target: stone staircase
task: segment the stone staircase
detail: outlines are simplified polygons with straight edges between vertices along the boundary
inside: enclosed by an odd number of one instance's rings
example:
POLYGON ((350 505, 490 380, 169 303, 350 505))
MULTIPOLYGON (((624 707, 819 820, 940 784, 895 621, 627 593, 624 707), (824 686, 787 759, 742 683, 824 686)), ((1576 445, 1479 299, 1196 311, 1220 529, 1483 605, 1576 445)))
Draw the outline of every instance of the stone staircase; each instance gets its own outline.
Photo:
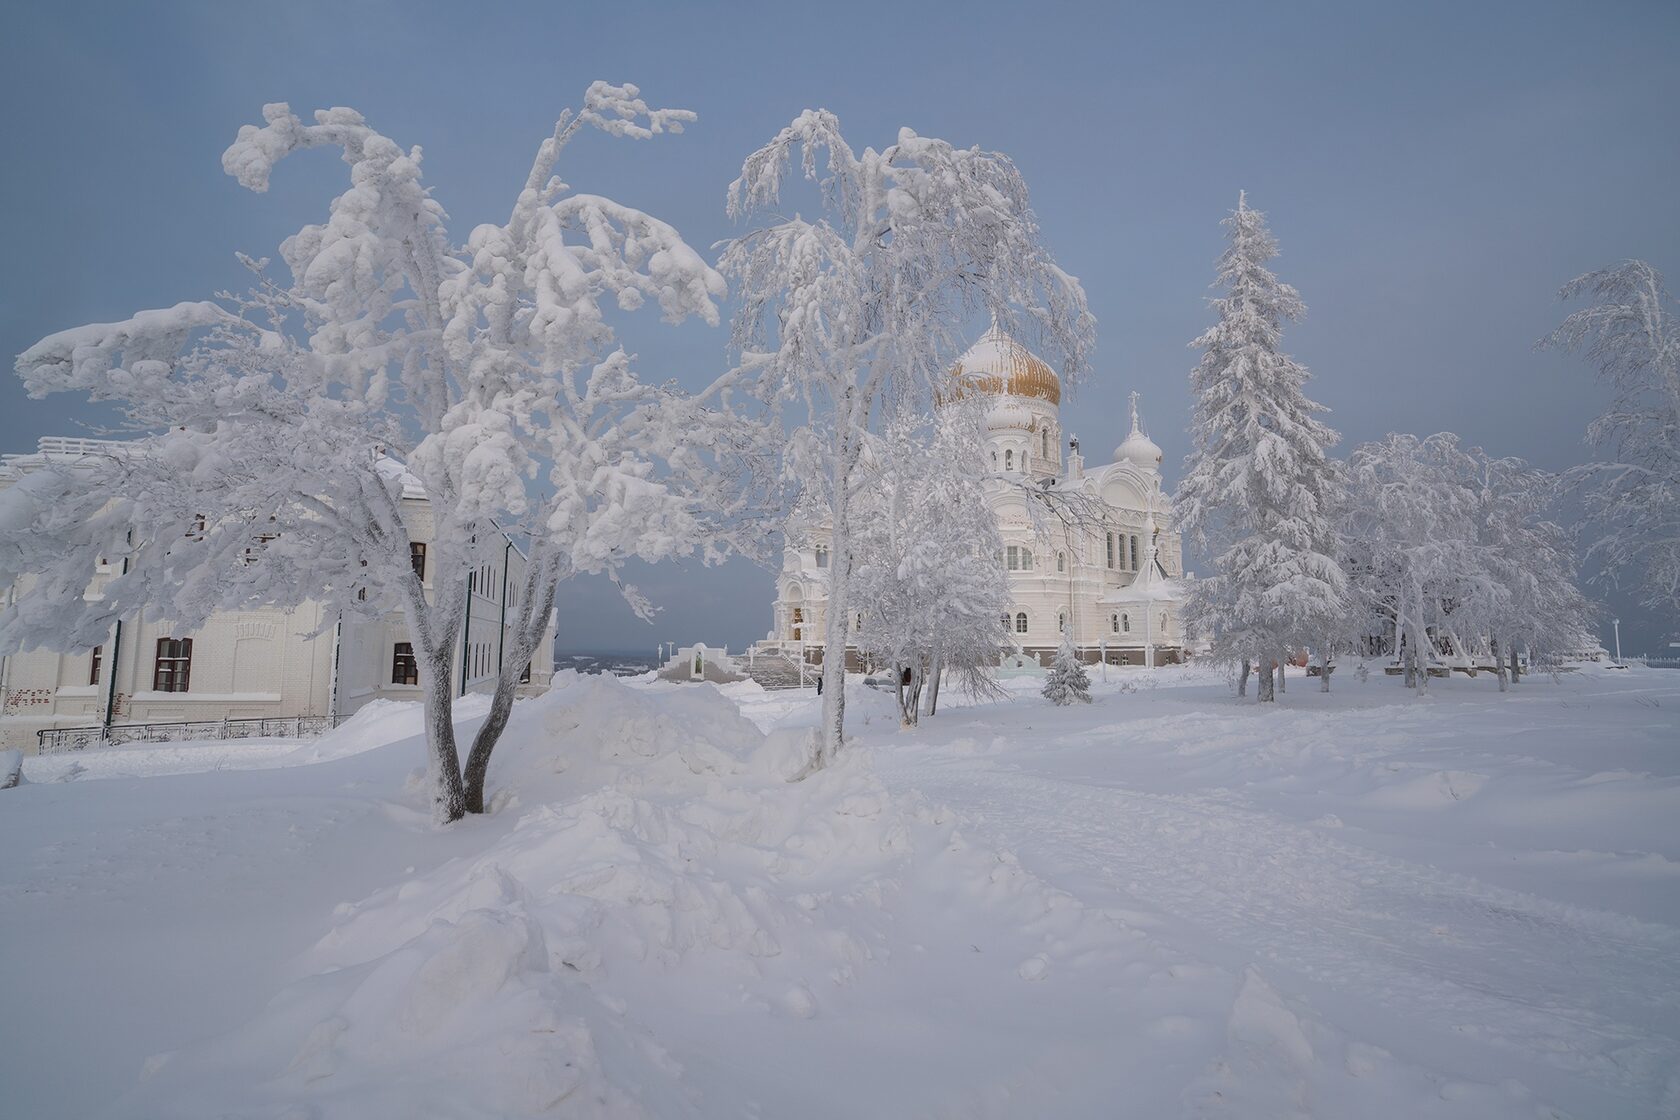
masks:
MULTIPOLYGON (((801 687, 799 663, 796 659, 780 653, 759 653, 753 657, 749 665, 745 657, 738 658, 738 664, 745 668, 746 674, 766 690, 795 689, 801 687)), ((816 666, 806 666, 806 683, 813 687, 820 668, 816 666)))

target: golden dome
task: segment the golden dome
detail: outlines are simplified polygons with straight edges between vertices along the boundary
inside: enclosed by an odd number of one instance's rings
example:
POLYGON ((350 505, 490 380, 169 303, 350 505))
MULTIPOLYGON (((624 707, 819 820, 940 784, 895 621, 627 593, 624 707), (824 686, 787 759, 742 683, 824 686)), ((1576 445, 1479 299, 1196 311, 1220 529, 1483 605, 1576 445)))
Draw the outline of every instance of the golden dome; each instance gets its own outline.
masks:
POLYGON ((1060 379, 1048 365, 1006 334, 995 321, 986 333, 960 357, 950 373, 955 388, 942 395, 952 400, 971 392, 1039 398, 1059 407, 1060 379))

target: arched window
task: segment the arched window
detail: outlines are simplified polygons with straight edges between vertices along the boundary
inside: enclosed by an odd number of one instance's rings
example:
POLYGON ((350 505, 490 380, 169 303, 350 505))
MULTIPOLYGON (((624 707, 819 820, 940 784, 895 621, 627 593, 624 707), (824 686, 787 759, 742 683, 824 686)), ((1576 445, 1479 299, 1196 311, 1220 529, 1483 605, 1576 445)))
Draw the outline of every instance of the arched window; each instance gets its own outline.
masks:
POLYGON ((1111 615, 1111 626, 1112 632, 1118 634, 1120 630, 1119 614, 1111 615))
POLYGON ((1013 471, 1014 454, 1012 449, 1006 449, 1004 459, 1005 471, 1013 471))
POLYGON ((1000 617, 1002 629, 1006 632, 1010 631, 1011 627, 1011 621, 1009 615, 1005 614, 1000 617))
POLYGON ((1129 615, 1125 614, 1121 614, 1121 620, 1122 632, 1129 633, 1130 631, 1129 615))
POLYGON ((1169 620, 1168 613, 1164 611, 1163 612, 1160 619, 1160 627, 1164 636, 1168 628, 1169 620))
POLYGON ((862 613, 858 612, 855 618, 855 630, 858 632, 862 632, 864 617, 862 613))
POLYGON ((828 567, 829 555, 829 551, 827 547, 818 545, 815 549, 815 559, 816 567, 820 569, 828 567))
POLYGON ((1031 550, 1026 547, 1021 547, 1021 570, 1032 570, 1033 564, 1033 556, 1031 550))
POLYGON ((1065 612, 1058 612, 1058 632, 1065 632, 1066 626, 1066 616, 1065 612))
POLYGON ((1050 435, 1048 427, 1041 430, 1041 456, 1047 460, 1050 458, 1050 435))
POLYGON ((1027 634, 1028 624, 1026 612, 1018 612, 1015 616, 1015 631, 1020 634, 1027 634))
POLYGON ((998 457, 995 449, 990 452, 991 460, 991 467, 993 471, 996 471, 998 467, 998 457))
POLYGON ((1136 572, 1139 568, 1139 539, 1137 535, 1131 535, 1131 570, 1136 572))
POLYGON ((1021 457, 1021 468, 1023 472, 1027 472, 1029 468, 1029 452, 1025 449, 1023 449, 1021 457))
POLYGON ((1107 567, 1113 570, 1116 566, 1116 548, 1115 550, 1116 536, 1113 532, 1106 533, 1107 555, 1107 567))
POLYGON ((1066 568, 1066 556, 1065 552, 1058 551, 1057 556, 1057 573, 1065 572, 1066 568))

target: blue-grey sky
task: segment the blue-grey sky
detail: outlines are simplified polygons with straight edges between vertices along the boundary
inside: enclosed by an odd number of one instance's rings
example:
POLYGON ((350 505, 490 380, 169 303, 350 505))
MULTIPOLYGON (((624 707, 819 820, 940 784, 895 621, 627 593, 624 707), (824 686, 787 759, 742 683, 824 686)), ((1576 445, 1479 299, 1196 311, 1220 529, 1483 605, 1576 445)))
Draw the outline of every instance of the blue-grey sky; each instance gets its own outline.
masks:
MULTIPOLYGON (((267 196, 246 193, 219 170, 219 153, 266 101, 353 106, 399 143, 423 146, 427 179, 463 238, 473 223, 503 220, 537 144, 592 78, 638 83, 652 104, 693 107, 701 119, 683 135, 638 145, 595 137, 570 149, 564 178, 667 218, 700 248, 730 235, 722 198, 743 157, 806 106, 835 110, 855 146, 891 144, 899 127, 1008 153, 1026 174, 1048 245, 1084 283, 1100 325, 1093 379, 1063 404, 1065 421, 1095 458, 1123 437, 1126 392, 1135 388, 1175 481, 1189 411, 1187 342, 1203 329, 1219 220, 1244 188, 1282 241, 1278 272, 1302 291, 1310 315, 1286 337, 1349 444, 1395 430, 1442 431, 1557 470, 1589 457, 1580 436, 1606 397, 1579 360, 1530 348, 1562 316, 1555 290, 1577 273, 1636 255, 1679 277, 1680 4, 1357 4, 875 3, 817 4, 12 3, 0 17, 4 171, 0 176, 0 350, 13 355, 45 333, 240 285, 234 250, 266 255, 341 188, 341 165, 325 154, 283 165, 267 196)), ((636 576, 666 612, 648 628, 597 582, 580 582, 563 595, 563 647, 639 649, 665 639, 742 645, 769 626, 769 573, 739 562, 715 571, 666 565, 636 576)), ((646 373, 695 379, 726 362, 724 330, 667 327, 645 316, 623 338, 646 373)), ((87 407, 65 398, 31 402, 11 378, 0 381, 0 448, 27 450, 40 434, 74 432, 87 407)), ((1644 649, 1672 628, 1615 597, 1628 650, 1644 649)))

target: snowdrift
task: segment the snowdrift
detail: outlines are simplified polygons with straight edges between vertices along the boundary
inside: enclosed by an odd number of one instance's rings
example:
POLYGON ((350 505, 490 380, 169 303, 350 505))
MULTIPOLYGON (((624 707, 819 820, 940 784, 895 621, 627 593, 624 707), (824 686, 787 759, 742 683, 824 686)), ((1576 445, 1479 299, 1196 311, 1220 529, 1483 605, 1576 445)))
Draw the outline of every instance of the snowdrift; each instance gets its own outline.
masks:
MULTIPOLYGON (((938 857, 940 876, 978 903, 1019 909, 1016 919, 1066 933, 1083 920, 1077 903, 1033 879, 1005 856, 967 848, 948 816, 913 796, 891 796, 873 774, 867 750, 850 751, 838 765, 794 783, 787 776, 803 768, 806 730, 762 732, 713 687, 633 688, 610 677, 567 674, 543 698, 519 705, 493 767, 497 789, 492 816, 458 826, 461 853, 431 870, 339 907, 332 929, 300 962, 297 977, 254 1022, 204 1047, 153 1059, 144 1083, 117 1114, 189 1117, 549 1116, 610 1117, 709 1115, 712 1102, 660 1042, 671 1022, 640 1022, 635 1010, 655 997, 696 1009, 747 1005, 773 1025, 820 1016, 827 1000, 888 954, 892 911, 917 852, 938 857)), ((1019 978, 1037 980, 1049 964, 1039 955, 1018 963, 1019 978)))

